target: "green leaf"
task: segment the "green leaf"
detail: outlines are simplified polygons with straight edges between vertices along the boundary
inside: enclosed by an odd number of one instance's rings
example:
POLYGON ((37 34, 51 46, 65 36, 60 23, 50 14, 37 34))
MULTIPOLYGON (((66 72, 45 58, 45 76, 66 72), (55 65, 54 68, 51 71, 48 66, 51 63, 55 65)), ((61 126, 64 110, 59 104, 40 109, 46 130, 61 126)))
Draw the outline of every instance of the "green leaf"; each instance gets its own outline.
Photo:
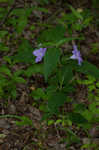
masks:
POLYGON ((9 14, 13 16, 14 15, 19 17, 17 18, 24 16, 22 17, 27 16, 28 17, 29 16, 31 12, 31 8, 24 8, 26 9, 22 8, 17 8, 13 10, 13 11, 9 14))
POLYGON ((0 74, 0 88, 4 87, 8 85, 8 81, 7 78, 6 78, 0 74))
POLYGON ((83 20, 83 18, 81 14, 70 5, 69 4, 70 9, 71 9, 73 14, 79 19, 83 20))
POLYGON ((59 80, 60 84, 64 84, 68 85, 68 84, 70 81, 71 79, 72 81, 73 75, 71 66, 67 66, 69 65, 66 66, 61 68, 59 72, 59 80))
POLYGON ((28 77, 30 77, 34 74, 39 73, 43 74, 44 70, 43 72, 43 64, 35 64, 31 66, 26 70, 25 69, 24 74, 28 77))
POLYGON ((67 42, 69 42, 73 40, 79 39, 79 40, 83 38, 81 37, 66 37, 68 38, 63 38, 58 41, 46 42, 42 44, 44 48, 45 47, 52 46, 58 47, 62 45, 67 42))
POLYGON ((19 18, 18 23, 16 27, 16 31, 19 33, 21 33, 24 29, 27 24, 28 21, 26 16, 22 17, 24 16, 20 17, 20 20, 19 18))
MULTIPOLYGON (((67 138, 67 142, 69 146, 74 143, 80 143, 80 139, 73 131, 68 128, 66 128, 67 138)), ((67 147, 68 147, 68 146, 67 145, 67 147)))
POLYGON ((83 66, 78 66, 77 69, 77 71, 87 74, 93 76, 97 79, 99 79, 99 69, 94 65, 86 61, 84 61, 82 65, 83 66))
POLYGON ((5 66, 1 66, 0 69, 0 73, 3 73, 9 76, 10 78, 12 75, 10 69, 5 66))
POLYGON ((53 120, 48 120, 48 126, 49 126, 55 123, 55 121, 53 120))
POLYGON ((0 38, 4 38, 7 33, 8 35, 8 31, 4 30, 0 31, 0 38))
POLYGON ((67 38, 63 38, 58 41, 55 43, 53 44, 57 47, 58 47, 62 45, 67 42, 67 43, 73 40, 80 39, 80 37, 65 37, 67 38))
POLYGON ((78 64, 75 60, 71 60, 73 61, 70 61, 70 66, 71 64, 72 69, 74 69, 79 72, 83 73, 87 75, 90 75, 96 78, 97 79, 99 79, 99 69, 94 65, 86 61, 83 61, 82 65, 80 67, 78 64))
POLYGON ((96 102, 94 101, 93 103, 89 104, 89 109, 94 115, 96 115, 94 114, 99 115, 99 109, 97 107, 99 106, 99 102, 98 101, 96 102))
POLYGON ((44 58, 44 74, 46 81, 48 78, 48 77, 52 72, 53 71, 54 71, 56 67, 60 57, 61 53, 59 48, 49 48, 49 50, 48 48, 44 58))
POLYGON ((0 20, 3 19, 3 18, 6 14, 7 13, 7 9, 2 7, 0 7, 0 20))
POLYGON ((79 113, 76 113, 72 112, 74 113, 69 113, 69 117, 72 122, 76 124, 84 124, 89 122, 79 113))
POLYGON ((23 40, 21 45, 19 45, 18 52, 15 56, 12 56, 12 59, 16 62, 20 62, 21 63, 22 62, 27 64, 28 63, 33 63, 34 61, 32 51, 33 53, 33 48, 32 47, 28 41, 29 40, 24 40, 26 39, 23 40))
POLYGON ((36 10, 46 13, 49 13, 48 9, 41 7, 37 7, 39 6, 35 7, 35 11, 36 10))
POLYGON ((96 89, 95 85, 89 85, 88 87, 88 91, 92 92, 92 91, 96 89))
POLYGON ((21 126, 27 125, 31 125, 32 126, 33 125, 32 120, 31 121, 28 117, 24 116, 21 116, 20 119, 22 121, 16 121, 16 125, 21 126))
POLYGON ((88 120, 88 122, 91 122, 93 120, 93 116, 92 112, 87 109, 83 111, 82 114, 84 117, 84 118, 88 120))
POLYGON ((9 18, 9 21, 15 28, 18 33, 22 33, 22 32, 27 24, 28 22, 28 16, 31 14, 32 10, 31 8, 24 8, 26 9, 22 8, 17 8, 13 10, 10 15, 15 16, 17 16, 17 18, 13 18, 13 16, 10 20, 9 18))
POLYGON ((73 105, 75 112, 80 113, 86 110, 86 105, 84 104, 80 103, 78 104, 74 104, 74 107, 73 105))
POLYGON ((51 93, 51 95, 49 95, 48 102, 48 107, 51 114, 57 113, 58 112, 58 108, 63 105, 66 101, 66 94, 65 94, 61 92, 54 92, 56 93, 51 93))
POLYGON ((57 42, 64 38, 64 34, 66 30, 64 26, 60 25, 56 25, 56 26, 46 30, 42 31, 37 40, 38 40, 38 43, 51 42, 57 42))
POLYGON ((18 69, 17 71, 13 73, 13 76, 16 76, 14 77, 18 76, 23 75, 24 71, 23 69, 18 69))
POLYGON ((17 95, 17 93, 16 88, 12 88, 11 93, 10 94, 13 99, 16 99, 17 95))
POLYGON ((46 99, 46 95, 43 89, 41 88, 39 88, 37 89, 33 91, 32 90, 31 96, 35 99, 39 100, 40 99, 46 99))
POLYGON ((19 83, 26 83, 26 81, 21 77, 16 77, 18 76, 14 77, 16 76, 13 77, 14 82, 19 83))
POLYGON ((96 87, 98 87, 99 89, 99 81, 97 82, 96 83, 96 87))
POLYGON ((83 21, 83 26, 87 27, 88 26, 89 26, 93 19, 93 18, 94 17, 90 16, 83 21))
POLYGON ((0 43, 0 51, 9 51, 9 47, 7 47, 4 43, 0 43))

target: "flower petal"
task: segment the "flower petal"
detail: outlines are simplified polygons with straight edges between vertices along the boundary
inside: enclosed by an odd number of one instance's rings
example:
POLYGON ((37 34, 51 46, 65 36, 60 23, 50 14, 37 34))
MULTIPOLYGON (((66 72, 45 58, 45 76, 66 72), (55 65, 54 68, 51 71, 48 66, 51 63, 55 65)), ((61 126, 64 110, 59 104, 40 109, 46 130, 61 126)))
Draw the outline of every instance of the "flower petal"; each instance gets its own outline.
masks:
POLYGON ((74 51, 78 51, 78 50, 76 45, 73 45, 73 47, 74 51))
POLYGON ((77 59, 76 55, 73 55, 69 58, 73 59, 77 59))
POLYGON ((35 62, 37 63, 41 61, 42 59, 42 57, 36 57, 35 62))
POLYGON ((78 64, 81 65, 81 64, 83 61, 84 60, 80 57, 78 60, 78 64))
POLYGON ((78 65, 82 65, 81 64, 83 60, 81 57, 80 51, 78 50, 76 45, 73 45, 73 52, 72 50, 73 55, 69 58, 73 59, 77 59, 78 61, 78 65))
POLYGON ((38 49, 36 50, 34 50, 33 53, 34 56, 39 56, 40 50, 38 49))
POLYGON ((36 63, 41 61, 43 57, 44 56, 47 49, 48 48, 39 48, 41 49, 37 49, 33 51, 33 55, 37 57, 35 60, 36 63))

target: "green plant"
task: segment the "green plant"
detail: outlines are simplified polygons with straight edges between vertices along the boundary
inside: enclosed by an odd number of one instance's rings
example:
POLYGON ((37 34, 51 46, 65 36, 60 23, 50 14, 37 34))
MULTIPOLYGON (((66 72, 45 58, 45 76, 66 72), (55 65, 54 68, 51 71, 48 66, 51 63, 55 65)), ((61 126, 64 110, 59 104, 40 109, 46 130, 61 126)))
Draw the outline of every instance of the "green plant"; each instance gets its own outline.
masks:
POLYGON ((10 69, 6 66, 4 65, 3 64, 0 68, 0 97, 3 98, 1 97, 8 99, 9 95, 12 99, 16 99, 17 94, 16 91, 17 91, 16 86, 18 83, 26 83, 26 82, 21 76, 20 78, 20 73, 22 73, 22 69, 21 71, 16 71, 18 72, 11 73, 10 69))
MULTIPOLYGON (((66 6, 64 11, 63 1, 59 2, 56 0, 41 0, 36 2, 36 6, 31 5, 26 0, 23 7, 18 7, 16 3, 12 10, 12 3, 15 1, 1 0, 0 2, 8 3, 8 7, 4 8, 0 8, 0 22, 1 20, 0 29, 0 88, 0 99, 9 100, 15 100, 19 97, 18 89, 21 83, 26 87, 29 100, 33 100, 32 105, 38 108, 43 114, 42 121, 45 120, 47 124, 48 128, 54 126, 57 132, 59 130, 65 131, 66 137, 62 138, 60 142, 66 141, 67 143, 66 147, 68 150, 71 144, 76 143, 81 143, 81 139, 72 128, 73 127, 77 128, 77 130, 82 129, 83 131, 89 139, 90 142, 81 146, 81 148, 94 149, 98 147, 93 144, 91 146, 91 138, 88 132, 91 127, 99 121, 99 116, 98 118, 99 111, 97 108, 99 105, 99 68, 87 60, 82 51, 79 51, 83 45, 91 47, 90 55, 96 54, 98 55, 99 44, 98 44, 96 39, 88 43, 84 41, 88 39, 91 32, 98 23, 98 0, 92 0, 92 6, 88 5, 91 8, 84 8, 83 4, 75 7, 64 2, 66 6), (79 86, 85 86, 87 94, 85 98, 88 103, 81 102, 76 101, 75 95, 79 86), (54 10, 54 9, 59 6, 63 9, 59 9, 58 11, 54 10), (71 109, 66 109, 69 104, 71 109), (47 6, 53 5, 54 6, 51 8, 47 6), (86 32, 89 32, 88 36, 87 36, 86 32), (30 34, 28 36, 28 30, 30 34)), ((19 126, 29 125, 32 126, 32 122, 29 118, 25 116, 7 115, 2 115, 0 118, 7 117, 11 117, 19 120, 14 122, 19 126)), ((43 149, 41 142, 37 141, 36 144, 39 148, 37 149, 43 149)))
POLYGON ((99 97, 99 94, 98 89, 99 91, 98 87, 99 89, 98 85, 99 81, 98 81, 93 77, 89 75, 88 75, 86 79, 84 80, 79 79, 81 80, 77 80, 78 83, 82 85, 86 85, 88 89, 88 97, 87 97, 90 104, 88 105, 88 109, 86 109, 82 112, 81 112, 86 119, 89 120, 90 124, 92 123, 92 124, 96 122, 99 122, 98 116, 99 112, 99 109, 98 111, 97 107, 99 104, 99 99, 98 101, 99 97))
POLYGON ((13 115, 7 114, 8 115, 4 115, 0 116, 0 118, 14 118, 19 120, 21 121, 15 121, 16 125, 20 126, 27 125, 33 126, 32 119, 31 121, 28 117, 24 116, 13 115))

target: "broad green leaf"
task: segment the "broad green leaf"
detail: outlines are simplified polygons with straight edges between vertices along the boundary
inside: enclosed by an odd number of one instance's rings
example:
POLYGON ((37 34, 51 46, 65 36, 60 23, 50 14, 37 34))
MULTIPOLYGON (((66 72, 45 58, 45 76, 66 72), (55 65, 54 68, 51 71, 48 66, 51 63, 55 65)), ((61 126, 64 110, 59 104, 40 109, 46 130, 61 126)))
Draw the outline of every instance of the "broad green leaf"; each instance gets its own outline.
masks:
POLYGON ((12 59, 16 62, 20 62, 21 63, 22 62, 27 64, 28 63, 33 63, 34 61, 32 51, 33 53, 33 48, 32 47, 28 41, 29 40, 24 40, 23 39, 22 44, 19 45, 18 52, 15 56, 12 56, 12 59))
POLYGON ((82 65, 77 67, 77 71, 87 74, 93 76, 97 79, 99 79, 99 69, 94 65, 86 61, 84 61, 82 65))
POLYGON ((82 112, 83 117, 86 118, 90 123, 92 121, 93 117, 93 116, 92 112, 87 109, 86 110, 82 112))
POLYGON ((48 48, 44 58, 44 75, 46 80, 47 80, 49 75, 51 75, 52 71, 54 71, 56 67, 60 57, 61 53, 59 48, 49 48, 49 50, 48 48))
POLYGON ((43 74, 44 70, 43 72, 44 67, 43 69, 43 64, 35 64, 31 66, 26 70, 25 69, 24 74, 28 77, 30 77, 34 74, 39 73, 43 74))
POLYGON ((57 48, 58 47, 67 42, 67 43, 73 40, 80 39, 80 37, 66 37, 68 38, 64 38, 58 41, 54 44, 57 48))
POLYGON ((20 19, 18 19, 18 23, 16 27, 16 31, 19 33, 21 33, 24 29, 26 26, 28 21, 26 16, 22 17, 24 16, 20 17, 20 19))
POLYGON ((32 120, 31 120, 27 117, 25 116, 24 116, 20 117, 20 119, 22 121, 16 121, 16 125, 21 126, 27 125, 31 125, 32 126, 33 125, 32 120))
POLYGON ((88 122, 80 113, 73 113, 75 112, 71 113, 73 112, 69 113, 69 117, 72 122, 78 124, 84 124, 88 122))
POLYGON ((37 89, 33 91, 32 90, 31 96, 35 99, 39 100, 40 99, 46 99, 46 95, 43 89, 41 88, 39 88, 37 89))
POLYGON ((57 86, 55 85, 50 85, 52 86, 48 86, 46 89, 46 92, 49 96, 49 92, 50 93, 56 92, 57 88, 57 86))
POLYGON ((7 9, 2 7, 0 7, 0 20, 3 19, 3 18, 6 14, 7 13, 7 9))
POLYGON ((94 102, 90 104, 89 105, 89 109, 94 115, 96 115, 94 114, 99 115, 99 109, 97 107, 99 106, 99 102, 94 102))
POLYGON ((49 12, 48 9, 41 7, 35 7, 35 9, 42 12, 47 13, 49 12))
POLYGON ((17 83, 26 83, 26 81, 21 77, 16 77, 18 76, 15 77, 14 75, 13 80, 17 83))
POLYGON ((68 84, 70 81, 71 79, 72 81, 73 75, 71 66, 67 66, 69 65, 66 66, 61 68, 59 72, 59 80, 60 84, 64 84, 68 85, 68 84))
POLYGON ((77 104, 75 104, 73 105, 75 112, 80 113, 86 110, 86 105, 81 103, 77 104))
POLYGON ((67 37, 69 38, 64 38, 56 42, 55 41, 51 42, 46 42, 42 44, 44 48, 45 47, 52 46, 58 47, 62 45, 67 42, 69 42, 73 40, 79 39, 79 40, 83 38, 81 37, 67 37))
POLYGON ((3 73, 11 77, 12 74, 11 73, 10 69, 5 66, 1 66, 0 69, 0 73, 3 73))
POLYGON ((48 120, 48 126, 49 126, 55 123, 55 121, 53 120, 48 120))
POLYGON ((31 14, 32 10, 33 9, 25 8, 27 9, 20 8, 16 8, 18 9, 14 9, 11 13, 10 15, 14 16, 12 15, 19 16, 17 18, 13 18, 8 21, 11 23, 12 23, 18 33, 21 33, 24 29, 28 22, 28 16, 31 14))
POLYGON ((83 61, 82 65, 80 67, 78 64, 75 60, 71 61, 70 60, 70 64, 72 68, 72 69, 77 70, 75 71, 80 72, 87 75, 90 75, 96 78, 97 79, 99 79, 99 69, 94 65, 86 61, 83 61))
POLYGON ((57 42, 64 38, 64 34, 66 30, 64 26, 60 25, 56 25, 56 26, 49 29, 47 29, 43 31, 42 31, 37 40, 39 42, 37 43, 51 42, 57 42))
POLYGON ((51 93, 51 95, 49 95, 48 102, 48 107, 51 114, 57 113, 60 106, 62 106, 66 101, 66 94, 65 94, 61 92, 54 92, 56 93, 51 93))
POLYGON ((7 78, 6 78, 0 74, 0 88, 1 88, 8 85, 8 81, 7 78))

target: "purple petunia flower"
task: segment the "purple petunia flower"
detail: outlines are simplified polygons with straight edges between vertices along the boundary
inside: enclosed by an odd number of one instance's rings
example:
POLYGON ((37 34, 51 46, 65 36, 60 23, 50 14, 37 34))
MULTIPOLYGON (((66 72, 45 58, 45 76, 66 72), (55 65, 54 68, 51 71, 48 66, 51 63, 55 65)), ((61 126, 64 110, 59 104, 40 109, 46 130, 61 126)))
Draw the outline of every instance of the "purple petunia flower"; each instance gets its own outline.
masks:
POLYGON ((38 49, 37 49, 33 51, 33 55, 36 56, 35 62, 37 63, 41 61, 42 61, 42 59, 44 56, 47 49, 48 48, 40 48, 38 49))
POLYGON ((77 59, 78 61, 78 63, 80 66, 83 60, 81 56, 80 51, 79 52, 76 45, 73 45, 73 52, 72 50, 73 55, 69 58, 73 59, 77 59))

